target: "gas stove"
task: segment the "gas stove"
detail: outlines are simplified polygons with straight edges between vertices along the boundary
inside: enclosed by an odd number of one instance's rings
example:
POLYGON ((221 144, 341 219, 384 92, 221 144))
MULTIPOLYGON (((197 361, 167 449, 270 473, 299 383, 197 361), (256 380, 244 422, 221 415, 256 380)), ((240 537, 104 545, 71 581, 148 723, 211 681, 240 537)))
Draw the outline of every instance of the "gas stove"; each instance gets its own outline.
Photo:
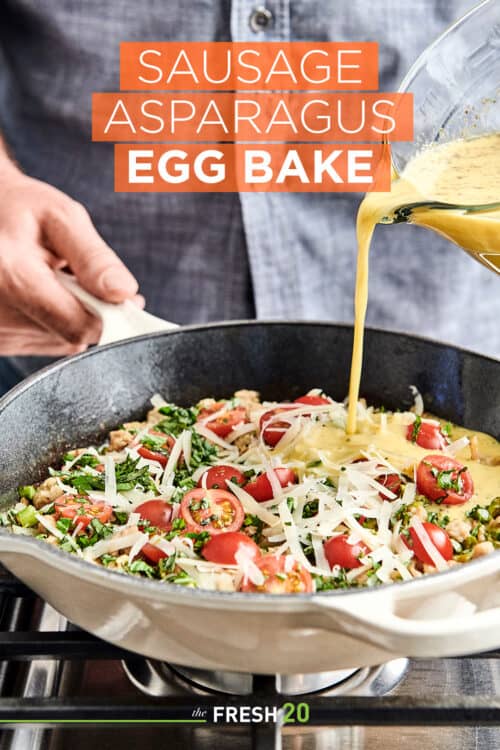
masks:
POLYGON ((217 750, 244 750, 252 748, 299 750, 390 750, 417 745, 435 750, 491 750, 500 747, 500 651, 465 658, 412 661, 400 659, 375 668, 309 675, 267 676, 204 671, 151 661, 114 647, 77 629, 5 571, 0 570, 0 746, 0 750, 90 750, 137 750, 166 743, 169 750, 207 750, 217 744, 217 750))

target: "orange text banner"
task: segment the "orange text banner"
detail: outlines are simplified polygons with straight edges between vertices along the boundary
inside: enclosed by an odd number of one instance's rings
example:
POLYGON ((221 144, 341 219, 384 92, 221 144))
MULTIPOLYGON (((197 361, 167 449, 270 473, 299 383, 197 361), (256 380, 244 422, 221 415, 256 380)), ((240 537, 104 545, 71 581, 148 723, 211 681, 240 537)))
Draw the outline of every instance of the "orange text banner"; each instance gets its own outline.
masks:
POLYGON ((280 143, 255 145, 245 144, 194 144, 173 146, 125 144, 115 144, 115 191, 120 192, 349 192, 386 191, 390 189, 390 149, 382 145, 323 145, 301 144, 297 145, 280 143))
POLYGON ((241 141, 319 141, 360 142, 389 140, 394 141, 413 141, 413 98, 411 94, 377 93, 346 93, 334 94, 276 93, 244 94, 223 93, 163 94, 129 93, 94 93, 93 98, 93 141, 100 141, 224 142, 241 141))
POLYGON ((268 42, 264 43, 228 42, 122 42, 120 46, 120 89, 129 91, 146 90, 204 91, 265 90, 376 90, 378 86, 378 45, 374 42, 328 42, 322 43, 300 42, 268 42))

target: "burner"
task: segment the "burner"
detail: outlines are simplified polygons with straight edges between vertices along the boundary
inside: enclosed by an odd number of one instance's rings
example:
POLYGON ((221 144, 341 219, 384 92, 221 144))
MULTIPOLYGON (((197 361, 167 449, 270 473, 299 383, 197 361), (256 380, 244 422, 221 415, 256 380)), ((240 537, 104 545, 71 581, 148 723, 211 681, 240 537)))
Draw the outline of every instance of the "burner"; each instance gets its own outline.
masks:
POLYGON ((408 668, 408 660, 403 658, 394 660, 380 666, 360 669, 342 670, 320 673, 293 675, 256 675, 235 672, 203 670, 168 664, 161 662, 138 658, 131 658, 123 662, 124 669, 131 682, 145 694, 156 697, 165 697, 182 692, 200 695, 214 693, 243 696, 256 694, 267 695, 300 696, 315 693, 327 696, 343 695, 380 696, 392 691, 405 676, 408 668))

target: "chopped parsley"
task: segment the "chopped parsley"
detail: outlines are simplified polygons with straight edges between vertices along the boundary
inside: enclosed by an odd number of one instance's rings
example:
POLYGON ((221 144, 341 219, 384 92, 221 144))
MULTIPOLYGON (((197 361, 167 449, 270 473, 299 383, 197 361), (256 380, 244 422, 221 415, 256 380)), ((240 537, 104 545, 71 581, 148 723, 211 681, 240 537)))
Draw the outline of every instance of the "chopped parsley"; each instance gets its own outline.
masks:
POLYGON ((183 431, 191 427, 196 421, 198 414, 198 409, 194 407, 186 408, 179 407, 172 404, 169 404, 159 408, 159 413, 166 418, 155 424, 155 429, 170 435, 177 437, 183 431))
MULTIPOLYGON (((73 467, 89 467, 94 468, 102 462, 99 458, 92 454, 82 453, 78 458, 73 465, 73 467)), ((75 453, 70 452, 63 455, 63 462, 66 463, 73 461, 75 458, 75 453)))
POLYGON ((149 578, 156 578, 156 573, 155 568, 142 560, 136 560, 131 563, 125 566, 128 572, 135 574, 141 573, 145 575, 149 578))
MULTIPOLYGON (((156 487, 151 477, 147 466, 138 469, 139 458, 133 459, 129 454, 123 462, 115 464, 115 469, 117 492, 123 492, 132 490, 140 486, 144 490, 157 492, 156 487)), ((78 472, 69 472, 71 473, 61 475, 62 481, 66 484, 75 488, 80 493, 85 495, 93 491, 104 491, 105 487, 105 479, 104 474, 94 475, 78 472)))
POLYGON ((418 414, 415 418, 412 429, 411 436, 411 441, 412 443, 416 443, 422 426, 422 419, 418 414))
POLYGON ((302 513, 302 518, 310 518, 318 514, 319 502, 317 498, 313 500, 308 502, 304 505, 302 513))
POLYGON ((463 480, 461 475, 468 469, 465 466, 458 470, 454 469, 446 470, 439 470, 431 464, 427 463, 430 468, 432 476, 436 479, 436 483, 438 487, 446 492, 452 491, 458 494, 463 494, 463 480))
POLYGON ((193 540, 193 547, 195 552, 200 552, 204 545, 209 541, 210 537, 210 533, 206 531, 197 533, 195 532, 188 532, 185 536, 193 540))

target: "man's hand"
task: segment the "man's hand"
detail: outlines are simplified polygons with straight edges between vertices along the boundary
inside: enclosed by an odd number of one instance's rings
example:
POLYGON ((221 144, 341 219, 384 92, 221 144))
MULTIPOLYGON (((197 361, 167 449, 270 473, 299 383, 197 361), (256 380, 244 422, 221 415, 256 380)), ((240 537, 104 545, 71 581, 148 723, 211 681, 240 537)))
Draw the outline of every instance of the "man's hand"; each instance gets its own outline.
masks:
POLYGON ((89 344, 97 342, 100 334, 100 325, 96 318, 87 313, 79 301, 58 282, 53 269, 68 266, 83 287, 96 296, 106 301, 116 303, 135 298, 138 287, 137 282, 117 256, 98 234, 83 206, 52 186, 24 175, 10 162, 2 159, 0 165, 0 355, 40 354, 60 356, 84 350, 89 344))

